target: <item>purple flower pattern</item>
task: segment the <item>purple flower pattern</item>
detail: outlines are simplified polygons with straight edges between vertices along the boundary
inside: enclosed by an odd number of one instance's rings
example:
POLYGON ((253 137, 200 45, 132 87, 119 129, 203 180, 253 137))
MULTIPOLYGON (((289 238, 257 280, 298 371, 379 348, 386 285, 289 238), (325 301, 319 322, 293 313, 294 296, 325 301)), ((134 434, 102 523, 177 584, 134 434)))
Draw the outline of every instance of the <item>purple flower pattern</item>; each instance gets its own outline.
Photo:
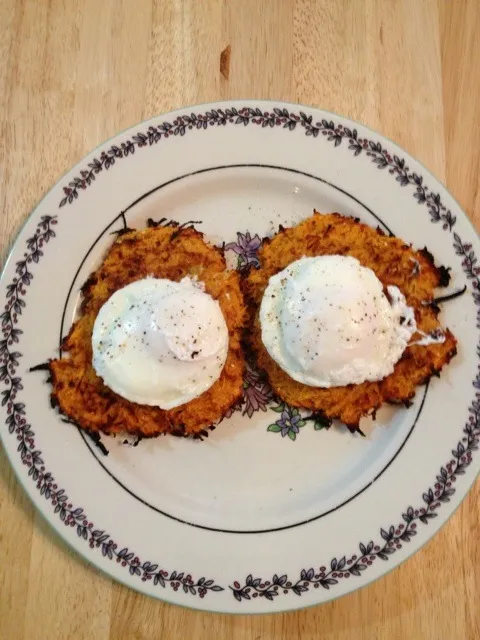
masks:
POLYGON ((273 394, 269 385, 264 376, 249 362, 247 361, 242 391, 242 396, 239 400, 229 411, 225 417, 230 417, 236 411, 242 411, 242 415, 251 418, 254 413, 259 410, 266 412, 269 404, 273 401, 273 394))
POLYGON ((300 428, 306 425, 306 420, 302 418, 298 409, 287 405, 285 403, 281 403, 271 409, 274 411, 281 414, 279 419, 268 427, 267 431, 278 433, 281 433, 282 437, 288 436, 293 442, 295 440, 300 428))
POLYGON ((238 255, 237 270, 243 270, 251 266, 258 268, 259 266, 258 251, 262 243, 260 236, 256 234, 252 236, 248 230, 245 234, 237 231, 237 242, 230 243, 225 246, 225 250, 232 250, 238 255))

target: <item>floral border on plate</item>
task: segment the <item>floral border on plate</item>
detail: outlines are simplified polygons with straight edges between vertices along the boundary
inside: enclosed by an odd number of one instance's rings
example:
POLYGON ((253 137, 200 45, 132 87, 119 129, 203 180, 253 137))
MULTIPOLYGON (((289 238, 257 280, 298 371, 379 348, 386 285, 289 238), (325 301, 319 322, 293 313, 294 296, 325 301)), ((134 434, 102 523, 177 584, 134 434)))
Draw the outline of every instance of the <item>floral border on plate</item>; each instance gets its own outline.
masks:
POLYGON ((242 125, 246 126, 252 123, 263 128, 268 127, 279 127, 291 132, 299 126, 305 130, 305 135, 316 139, 320 133, 337 148, 345 140, 356 157, 364 152, 379 169, 387 169, 401 186, 412 185, 415 189, 413 196, 419 204, 426 204, 433 222, 441 222, 444 229, 452 230, 457 219, 443 203, 439 194, 435 194, 424 184, 423 177, 410 171, 405 160, 391 154, 377 141, 359 137, 356 128, 352 129, 325 119, 314 123, 312 115, 308 115, 304 112, 294 113, 284 108, 275 108, 270 112, 246 106, 242 108, 213 109, 202 114, 197 114, 193 112, 189 115, 177 116, 173 122, 164 122, 156 126, 152 125, 145 131, 140 131, 119 145, 113 145, 106 151, 102 151, 99 157, 94 158, 86 167, 63 188, 64 194, 59 206, 70 204, 79 197, 79 192, 90 186, 98 174, 113 167, 117 161, 134 154, 136 150, 156 144, 173 136, 183 136, 191 130, 206 130, 210 126, 242 125))

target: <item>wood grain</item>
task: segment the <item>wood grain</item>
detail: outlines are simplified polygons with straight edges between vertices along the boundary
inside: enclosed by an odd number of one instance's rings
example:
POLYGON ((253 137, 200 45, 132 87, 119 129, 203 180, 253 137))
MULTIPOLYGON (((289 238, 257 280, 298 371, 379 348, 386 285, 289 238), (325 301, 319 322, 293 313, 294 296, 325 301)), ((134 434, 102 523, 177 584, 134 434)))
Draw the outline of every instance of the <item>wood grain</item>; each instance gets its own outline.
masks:
MULTIPOLYGON (((329 109, 366 123, 403 145, 445 182, 480 229, 480 68, 480 3, 476 0, 205 0, 62 0, 0 0, 0 245, 3 258, 27 214, 62 173, 103 140, 145 118, 182 105, 227 98, 269 98, 296 101, 329 109), (220 53, 230 44, 231 51, 228 80, 219 72, 220 53)), ((446 526, 422 551, 389 575, 361 591, 324 606, 285 615, 254 617, 234 617, 198 613, 153 601, 110 581, 70 552, 36 514, 0 452, 0 637, 7 640, 198 638, 240 640, 322 638, 331 640, 424 639, 480 639, 479 595, 480 557, 478 538, 480 492, 478 484, 446 526)))

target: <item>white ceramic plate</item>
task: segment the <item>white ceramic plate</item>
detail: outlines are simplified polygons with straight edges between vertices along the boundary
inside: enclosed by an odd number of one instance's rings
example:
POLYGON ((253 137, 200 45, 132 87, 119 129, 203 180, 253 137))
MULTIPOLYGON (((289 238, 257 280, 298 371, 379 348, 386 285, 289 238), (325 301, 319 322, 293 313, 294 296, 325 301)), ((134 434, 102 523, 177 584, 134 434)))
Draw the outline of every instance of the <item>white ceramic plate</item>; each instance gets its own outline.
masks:
POLYGON ((21 232, 4 271, 1 287, 3 338, 0 342, 4 447, 25 490, 55 530, 85 558, 112 577, 148 595, 190 607, 234 613, 281 611, 316 604, 358 589, 392 569, 420 547, 441 527, 460 503, 479 470, 479 340, 477 320, 480 307, 477 235, 454 199, 425 168, 390 141, 360 125, 333 114, 289 104, 250 102, 205 105, 173 112, 137 126, 102 145, 63 177, 38 206, 21 232), (112 232, 127 226, 142 228, 147 219, 202 220, 200 228, 214 244, 225 242, 231 265, 254 260, 258 238, 308 217, 314 208, 353 215, 432 252, 439 263, 452 268, 452 288, 469 287, 465 296, 444 305, 442 321, 459 337, 459 354, 439 378, 419 390, 412 408, 382 408, 375 423, 363 422, 366 439, 343 428, 319 429, 287 408, 281 412, 252 372, 246 377, 244 405, 202 442, 168 437, 142 441, 137 447, 122 444, 122 438, 104 438, 108 457, 50 407, 46 374, 28 369, 58 354, 59 340, 70 328, 79 302, 79 289, 112 241, 112 232))

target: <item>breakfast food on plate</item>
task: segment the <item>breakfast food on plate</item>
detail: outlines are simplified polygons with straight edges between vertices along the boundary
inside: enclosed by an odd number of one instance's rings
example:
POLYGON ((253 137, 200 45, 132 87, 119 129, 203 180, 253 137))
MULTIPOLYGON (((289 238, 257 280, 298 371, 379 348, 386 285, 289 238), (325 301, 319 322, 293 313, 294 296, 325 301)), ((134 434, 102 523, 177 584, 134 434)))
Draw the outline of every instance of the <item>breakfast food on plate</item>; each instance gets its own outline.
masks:
POLYGON ((449 284, 449 270, 436 266, 427 250, 416 251, 402 241, 341 214, 315 214, 310 218, 263 241, 259 254, 259 268, 248 271, 243 283, 248 309, 244 305, 238 273, 227 270, 222 250, 205 243, 202 234, 189 225, 150 221, 147 229, 140 231, 126 230, 119 235, 99 267, 84 285, 81 315, 62 344, 66 357, 51 361, 52 401, 70 420, 91 433, 129 433, 150 437, 164 433, 198 437, 227 414, 241 397, 244 368, 242 337, 266 376, 276 397, 292 406, 307 409, 329 420, 336 418, 356 429, 362 416, 373 414, 383 402, 409 404, 417 386, 436 374, 456 354, 456 341, 451 332, 440 327, 434 289, 449 284), (247 316, 251 324, 245 332, 247 316))
POLYGON ((267 377, 275 395, 290 405, 319 412, 329 419, 337 418, 351 427, 357 427, 362 416, 373 414, 383 402, 408 404, 414 395, 416 387, 440 371, 456 353, 456 340, 450 331, 442 329, 437 318, 439 310, 434 301, 434 288, 449 284, 449 272, 442 267, 437 268, 427 250, 415 251, 398 238, 385 236, 381 231, 339 214, 315 214, 294 228, 280 230, 273 238, 265 240, 259 252, 260 268, 251 270, 243 285, 251 316, 252 327, 246 341, 267 377))
POLYGON ((241 340, 246 314, 237 272, 227 271, 222 251, 204 242, 202 233, 190 227, 150 223, 149 228, 141 231, 128 230, 118 237, 100 265, 84 285, 81 317, 72 327, 63 344, 67 356, 49 362, 53 387, 52 400, 66 416, 87 431, 111 433, 126 432, 148 437, 166 433, 185 436, 197 435, 220 420, 241 395, 244 362, 241 340))

